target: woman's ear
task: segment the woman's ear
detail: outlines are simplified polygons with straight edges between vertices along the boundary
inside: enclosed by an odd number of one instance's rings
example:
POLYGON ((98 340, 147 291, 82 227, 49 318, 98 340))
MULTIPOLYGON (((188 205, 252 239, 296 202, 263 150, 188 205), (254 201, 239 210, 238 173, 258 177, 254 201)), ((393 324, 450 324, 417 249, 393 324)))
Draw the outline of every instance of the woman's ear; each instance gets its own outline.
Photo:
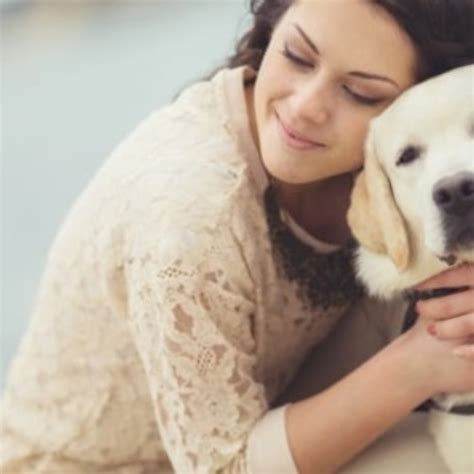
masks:
POLYGON ((410 249, 407 228, 395 202, 389 180, 379 163, 369 134, 366 146, 364 169, 357 178, 352 192, 351 203, 347 216, 349 225, 355 237, 361 245, 376 253, 388 255, 400 272, 404 271, 408 266, 410 258, 410 249))

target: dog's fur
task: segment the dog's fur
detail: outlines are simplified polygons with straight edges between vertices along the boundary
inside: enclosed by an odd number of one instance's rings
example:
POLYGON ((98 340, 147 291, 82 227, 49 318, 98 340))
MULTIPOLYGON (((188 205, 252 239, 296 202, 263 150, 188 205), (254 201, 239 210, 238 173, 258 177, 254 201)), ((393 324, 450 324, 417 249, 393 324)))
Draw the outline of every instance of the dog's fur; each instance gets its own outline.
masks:
MULTIPOLYGON (((412 288, 422 281, 454 265, 474 261, 474 64, 450 71, 413 87, 404 93, 378 117, 371 122, 367 139, 364 170, 357 178, 348 215, 349 224, 360 245, 356 258, 358 276, 372 294, 384 298, 389 298, 412 288)), ((433 410, 430 415, 430 426, 442 455, 452 472, 474 472, 474 417, 433 410)), ((436 402, 445 409, 474 402, 474 393, 436 397, 436 402)))

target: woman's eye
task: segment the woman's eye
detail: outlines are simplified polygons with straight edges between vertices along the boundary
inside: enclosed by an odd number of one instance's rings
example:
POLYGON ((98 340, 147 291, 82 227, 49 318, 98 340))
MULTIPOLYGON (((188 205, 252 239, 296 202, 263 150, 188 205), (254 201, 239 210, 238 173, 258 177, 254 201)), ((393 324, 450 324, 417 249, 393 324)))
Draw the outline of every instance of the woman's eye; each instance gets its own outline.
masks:
POLYGON ((287 44, 286 45, 285 43, 284 48, 281 52, 289 61, 298 66, 308 68, 313 67, 313 64, 311 62, 307 61, 296 54, 289 48, 287 44))
POLYGON ((354 92, 349 88, 345 86, 344 88, 351 98, 357 102, 364 105, 376 105, 384 101, 384 98, 378 97, 371 97, 362 95, 354 92))

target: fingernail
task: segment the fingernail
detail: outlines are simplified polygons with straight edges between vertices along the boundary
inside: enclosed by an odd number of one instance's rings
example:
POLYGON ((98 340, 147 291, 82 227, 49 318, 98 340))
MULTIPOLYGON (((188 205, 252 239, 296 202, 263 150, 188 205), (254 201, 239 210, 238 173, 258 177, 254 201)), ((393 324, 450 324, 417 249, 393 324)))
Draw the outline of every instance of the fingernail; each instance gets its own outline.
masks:
POLYGON ((432 323, 427 326, 427 331, 433 336, 437 336, 438 333, 437 330, 435 323, 432 323))

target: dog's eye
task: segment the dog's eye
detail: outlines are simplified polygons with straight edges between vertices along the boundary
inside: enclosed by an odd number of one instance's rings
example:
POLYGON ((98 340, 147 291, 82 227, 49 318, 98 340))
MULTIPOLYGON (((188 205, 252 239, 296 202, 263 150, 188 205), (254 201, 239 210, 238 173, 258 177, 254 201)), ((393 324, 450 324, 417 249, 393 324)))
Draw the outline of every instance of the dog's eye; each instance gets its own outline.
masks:
POLYGON ((402 166, 410 163, 417 159, 420 155, 422 150, 418 147, 412 146, 407 146, 401 153, 396 163, 398 167, 399 166, 402 165, 402 166))

